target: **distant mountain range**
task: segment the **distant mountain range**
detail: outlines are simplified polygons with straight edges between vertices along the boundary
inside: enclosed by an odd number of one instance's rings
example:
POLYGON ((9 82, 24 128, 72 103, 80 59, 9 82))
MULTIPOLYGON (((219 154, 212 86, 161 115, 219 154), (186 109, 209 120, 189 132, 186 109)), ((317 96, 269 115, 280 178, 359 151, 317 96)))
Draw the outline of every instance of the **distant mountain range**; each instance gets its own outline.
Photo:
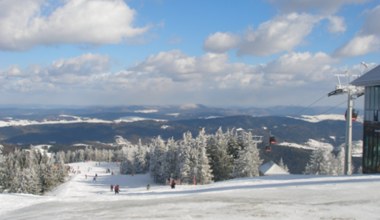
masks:
MULTIPOLYGON (((207 133, 212 134, 220 127, 224 130, 235 128, 240 128, 251 131, 256 135, 263 136, 263 143, 259 145, 261 156, 265 161, 273 160, 277 162, 282 158, 292 173, 302 173, 305 166, 309 159, 311 149, 328 145, 336 147, 342 145, 345 140, 345 129, 344 110, 342 109, 324 114, 328 108, 309 109, 298 107, 252 108, 213 108, 200 105, 188 105, 184 106, 133 106, 111 107, 65 108, 3 108, 0 112, 0 143, 8 147, 28 147, 32 145, 51 145, 52 150, 59 150, 85 146, 112 147, 120 136, 133 143, 137 143, 141 139, 145 144, 155 137, 160 136, 165 139, 171 138, 180 139, 184 132, 191 131, 195 137, 200 128, 205 128, 207 133), (272 146, 272 153, 265 152, 265 147, 268 143, 270 134, 276 136, 277 144, 272 146)), ((360 119, 353 123, 353 140, 360 143, 363 130, 360 119)), ((360 159, 355 159, 356 166, 360 166, 360 159)))
MULTIPOLYGON (((135 142, 139 139, 146 141, 155 136, 181 138, 184 132, 191 131, 195 136, 201 126, 205 128, 208 133, 214 133, 219 127, 223 129, 240 128, 252 130, 254 134, 268 136, 270 131, 282 142, 302 144, 312 139, 321 141, 335 145, 339 145, 344 142, 345 130, 345 123, 342 111, 339 115, 318 115, 306 116, 294 113, 323 112, 323 108, 309 110, 299 107, 253 108, 213 108, 200 105, 188 105, 186 106, 138 106, 75 108, 68 109, 40 108, 30 108, 2 109, 0 115, 0 137, 2 142, 21 145, 54 143, 59 144, 69 144, 95 142, 113 142, 116 135, 122 136, 130 141, 135 142)), ((362 123, 354 122, 353 135, 354 140, 360 140, 362 136, 362 123)))

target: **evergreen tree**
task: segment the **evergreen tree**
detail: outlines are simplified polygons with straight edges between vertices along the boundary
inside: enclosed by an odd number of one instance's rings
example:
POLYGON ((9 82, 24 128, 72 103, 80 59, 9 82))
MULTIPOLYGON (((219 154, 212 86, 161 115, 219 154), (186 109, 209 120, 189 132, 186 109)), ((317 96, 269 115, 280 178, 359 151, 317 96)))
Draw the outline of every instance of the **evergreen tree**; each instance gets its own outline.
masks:
POLYGON ((140 139, 139 141, 139 145, 138 143, 137 148, 134 154, 133 163, 134 169, 136 173, 145 173, 147 170, 147 165, 146 156, 147 152, 145 147, 142 144, 140 139))
POLYGON ((195 140, 195 147, 197 152, 197 156, 196 171, 197 169, 196 177, 196 181, 201 184, 207 184, 211 182, 213 177, 212 172, 207 155, 206 151, 207 145, 207 136, 204 129, 201 129, 196 139, 195 140))
POLYGON ((207 147, 207 151, 213 176, 215 181, 218 181, 230 179, 232 177, 233 163, 233 156, 228 154, 228 144, 227 135, 223 133, 222 129, 220 127, 215 134, 208 139, 207 147))
MULTIPOLYGON (((235 128, 231 130, 228 130, 226 134, 228 141, 228 154, 232 156, 234 158, 232 159, 237 159, 239 155, 239 151, 242 149, 240 145, 239 144, 238 137, 238 133, 235 128)), ((241 142, 240 143, 241 145, 241 142)))
POLYGON ((64 182, 67 172, 62 161, 62 163, 54 162, 53 158, 49 158, 46 153, 42 153, 37 150, 20 150, 16 149, 14 152, 7 155, 2 165, 4 170, 2 176, 1 185, 3 190, 7 190, 10 192, 39 194, 43 193, 51 189, 59 183, 64 182))
POLYGON ((240 151, 237 159, 235 159, 234 168, 234 177, 251 177, 258 176, 259 174, 259 168, 262 162, 262 161, 259 156, 259 152, 257 148, 257 143, 254 142, 252 135, 249 131, 248 133, 244 133, 242 137, 242 144, 244 145, 240 151))
POLYGON ((170 178, 174 178, 175 179, 179 178, 180 174, 179 173, 179 151, 177 143, 173 138, 170 138, 167 142, 168 151, 167 152, 166 159, 168 167, 167 167, 169 175, 170 178))
POLYGON ((13 192, 20 193, 24 193, 39 194, 41 190, 41 186, 37 174, 33 168, 25 168, 16 173, 16 174, 12 180, 11 186, 10 187, 10 191, 13 192))
POLYGON ((313 151, 310 157, 309 163, 306 166, 305 170, 305 174, 323 175, 327 175, 330 174, 331 167, 330 166, 331 158, 327 152, 325 149, 321 148, 317 148, 317 149, 313 151))
POLYGON ((190 146, 183 144, 183 142, 181 142, 179 146, 179 156, 178 154, 179 160, 179 178, 180 178, 182 183, 191 183, 192 179, 193 178, 191 174, 192 174, 191 169, 192 171, 191 161, 190 159, 191 155, 190 150, 191 152, 190 146))
POLYGON ((6 171, 5 158, 3 154, 3 147, 4 149, 3 145, 0 145, 0 192, 1 192, 5 189, 2 187, 4 187, 6 175, 6 171))
POLYGON ((341 146, 339 151, 337 153, 335 157, 334 167, 335 169, 336 175, 343 175, 344 173, 344 161, 345 153, 344 146, 341 146))
POLYGON ((278 165, 282 168, 287 172, 289 172, 289 170, 286 164, 284 164, 282 156, 281 158, 278 165))
POLYGON ((87 149, 87 154, 86 156, 85 150, 81 149, 79 150, 78 150, 76 154, 74 152, 74 155, 76 155, 74 160, 72 161, 75 162, 83 162, 90 159, 89 158, 88 150, 87 149))
POLYGON ((170 174, 168 174, 167 164, 166 157, 167 150, 167 146, 161 138, 159 135, 157 138, 153 139, 152 146, 152 152, 150 160, 150 167, 151 175, 156 183, 165 183, 168 177, 169 179, 170 174))

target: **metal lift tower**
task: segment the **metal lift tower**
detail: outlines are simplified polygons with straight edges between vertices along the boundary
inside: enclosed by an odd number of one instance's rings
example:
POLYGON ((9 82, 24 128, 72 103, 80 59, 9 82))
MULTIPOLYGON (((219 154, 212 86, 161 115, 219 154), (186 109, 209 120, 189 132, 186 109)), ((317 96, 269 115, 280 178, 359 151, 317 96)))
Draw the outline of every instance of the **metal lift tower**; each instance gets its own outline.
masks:
POLYGON ((349 84, 350 76, 345 74, 346 75, 337 75, 338 79, 338 85, 337 85, 335 90, 327 94, 330 96, 344 94, 348 95, 347 105, 346 122, 346 137, 345 150, 344 173, 346 175, 351 175, 352 173, 352 121, 353 105, 354 99, 355 99, 363 95, 364 95, 364 89, 361 87, 357 87, 349 84), (344 76, 348 77, 348 82, 346 85, 342 85, 340 81, 340 76, 344 76))

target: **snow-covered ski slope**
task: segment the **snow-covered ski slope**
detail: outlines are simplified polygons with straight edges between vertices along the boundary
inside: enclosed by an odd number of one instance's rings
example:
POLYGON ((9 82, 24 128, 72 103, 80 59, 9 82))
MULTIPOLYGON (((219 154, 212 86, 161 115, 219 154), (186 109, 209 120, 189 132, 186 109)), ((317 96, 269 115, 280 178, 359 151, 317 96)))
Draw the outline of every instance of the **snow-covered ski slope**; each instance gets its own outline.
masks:
POLYGON ((118 174, 116 164, 90 162, 70 164, 76 170, 80 170, 80 173, 72 174, 70 180, 46 195, 42 196, 19 194, 0 194, 0 219, 82 219, 173 219, 177 220, 182 219, 277 219, 380 219, 380 175, 369 175, 330 177, 316 176, 290 175, 239 179, 215 183, 208 185, 177 185, 175 189, 165 186, 153 184, 148 175, 127 176, 118 174), (117 195, 110 191, 110 184, 120 184, 121 193, 117 195), (92 180, 95 174, 99 175, 96 182, 92 180), (106 173, 107 168, 116 174, 106 173), (151 184, 150 190, 146 189, 147 184, 151 184))

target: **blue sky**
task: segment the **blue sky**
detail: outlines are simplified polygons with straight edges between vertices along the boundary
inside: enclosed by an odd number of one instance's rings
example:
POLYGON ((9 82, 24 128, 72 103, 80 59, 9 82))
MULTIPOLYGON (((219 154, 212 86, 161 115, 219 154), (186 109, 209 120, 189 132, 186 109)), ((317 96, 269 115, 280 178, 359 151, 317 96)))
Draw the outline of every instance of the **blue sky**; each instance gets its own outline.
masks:
MULTIPOLYGON (((197 103, 212 106, 260 106, 293 105, 307 106, 334 89, 336 82, 335 74, 345 73, 360 74, 379 64, 380 40, 380 2, 375 0, 238 0, 64 0, 2 0, 0 6, 0 105, 7 105, 122 105, 143 104, 147 105, 186 104, 197 103)), ((342 97, 326 98, 315 104, 333 106, 343 102, 346 98, 342 97)))

